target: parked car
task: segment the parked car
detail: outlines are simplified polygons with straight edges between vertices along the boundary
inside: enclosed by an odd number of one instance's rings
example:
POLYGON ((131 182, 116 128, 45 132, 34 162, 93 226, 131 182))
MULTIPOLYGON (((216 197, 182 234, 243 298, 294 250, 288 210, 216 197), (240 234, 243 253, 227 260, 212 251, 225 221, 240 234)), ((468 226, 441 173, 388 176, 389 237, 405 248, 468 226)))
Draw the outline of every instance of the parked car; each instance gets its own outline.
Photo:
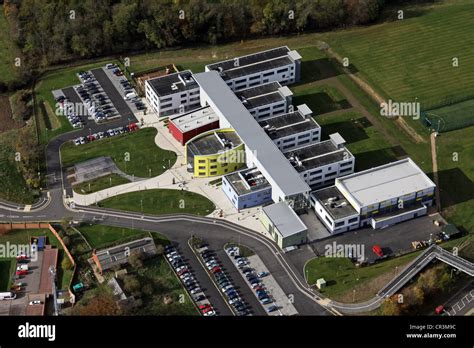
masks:
POLYGON ((261 278, 268 276, 269 274, 270 273, 264 271, 262 272, 257 273, 257 275, 260 279, 261 278))
POLYGON ((377 256, 382 257, 384 255, 382 249, 379 245, 374 245, 372 249, 372 250, 377 256))

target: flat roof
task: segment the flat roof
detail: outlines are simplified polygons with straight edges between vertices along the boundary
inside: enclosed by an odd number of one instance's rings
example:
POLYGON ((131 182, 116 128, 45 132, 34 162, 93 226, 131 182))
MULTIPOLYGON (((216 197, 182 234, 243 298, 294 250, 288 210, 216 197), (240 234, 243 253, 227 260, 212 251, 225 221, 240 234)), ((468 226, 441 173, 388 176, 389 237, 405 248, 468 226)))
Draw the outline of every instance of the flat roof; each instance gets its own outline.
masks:
POLYGON ((235 67, 231 70, 227 70, 221 73, 222 78, 225 80, 233 79, 245 76, 264 71, 276 69, 280 67, 289 65, 294 63, 288 56, 284 56, 277 58, 245 66, 235 67))
POLYGON ((280 83, 276 81, 268 83, 267 83, 248 88, 241 90, 235 92, 236 96, 241 100, 245 98, 251 98, 262 95, 275 92, 281 87, 280 83))
POLYGON ((290 50, 287 46, 282 46, 259 52, 234 58, 210 64, 205 67, 211 70, 219 70, 224 71, 232 69, 236 67, 235 64, 237 60, 240 67, 268 60, 287 55, 290 50))
POLYGON ((262 208, 264 212, 272 222, 284 238, 306 231, 307 229, 306 225, 305 225, 294 211, 293 209, 288 206, 285 202, 279 202, 264 207, 262 208))
POLYGON ((335 185, 315 191, 311 192, 310 195, 317 199, 327 212, 335 221, 344 218, 355 215, 359 214, 339 190, 335 185))
POLYGON ((234 190, 239 196, 264 189, 268 188, 271 186, 266 179, 260 171, 256 168, 246 168, 246 169, 226 175, 225 177, 234 190))
POLYGON ((215 70, 194 75, 196 80, 209 97, 211 105, 216 112, 222 115, 236 132, 245 144, 248 149, 256 153, 256 157, 262 166, 274 182, 285 195, 287 196, 310 191, 309 187, 303 180, 289 162, 283 154, 267 135, 250 113, 243 105, 229 87, 223 80, 215 70))
POLYGON ((306 118, 298 111, 294 112, 267 118, 259 122, 260 126, 265 129, 270 138, 273 140, 277 139, 294 134, 296 134, 312 129, 320 128, 320 126, 315 122, 313 118, 306 118))
POLYGON ((140 239, 136 240, 116 246, 98 251, 97 250, 96 255, 102 269, 106 270, 112 267, 117 264, 121 264, 127 262, 129 256, 131 251, 138 250, 143 253, 150 254, 156 254, 156 247, 152 238, 147 237, 140 239), (124 252, 128 250, 128 253, 124 252))
POLYGON ((339 162, 350 159, 354 156, 345 148, 338 149, 329 139, 328 141, 317 143, 286 152, 285 155, 290 161, 294 167, 299 173, 327 165, 333 163, 339 162))
POLYGON ((187 150, 192 152, 195 155, 210 155, 219 153, 229 149, 234 148, 243 143, 242 142, 238 135, 234 132, 219 132, 219 129, 211 133, 198 137, 195 140, 191 139, 187 145, 187 150), (229 144, 230 147, 226 148, 225 144, 229 144))
POLYGON ((409 158, 406 158, 401 160, 345 176, 336 179, 336 185, 350 194, 356 203, 361 207, 379 203, 409 194, 434 187, 436 186, 422 170, 409 158))
POLYGON ((235 92, 236 95, 242 102, 247 109, 252 109, 258 107, 275 103, 286 99, 286 97, 280 92, 281 86, 279 82, 272 82, 235 92))
POLYGON ((220 120, 219 119, 215 112, 208 106, 202 108, 195 110, 170 118, 169 121, 173 123, 182 133, 191 131, 195 129, 220 120))
POLYGON ((146 83, 150 84, 151 87, 158 96, 161 97, 177 93, 191 89, 197 88, 198 86, 194 79, 191 70, 186 70, 184 71, 170 74, 146 80, 146 83))

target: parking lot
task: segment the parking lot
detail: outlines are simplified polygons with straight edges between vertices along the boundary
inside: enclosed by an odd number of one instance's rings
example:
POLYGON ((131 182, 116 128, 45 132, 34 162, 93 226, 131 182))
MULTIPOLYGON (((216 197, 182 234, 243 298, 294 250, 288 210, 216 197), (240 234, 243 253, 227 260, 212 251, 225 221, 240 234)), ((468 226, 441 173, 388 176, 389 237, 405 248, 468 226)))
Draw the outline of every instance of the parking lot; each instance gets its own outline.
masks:
POLYGON ((208 275, 212 280, 214 284, 219 290, 222 296, 235 314, 240 316, 253 315, 265 315, 265 312, 259 307, 257 302, 250 292, 250 290, 242 280, 225 256, 222 251, 209 249, 208 244, 204 243, 199 246, 195 247, 196 255, 200 260, 202 267, 206 269, 208 275))
POLYGON ((257 300, 257 306, 262 309, 271 316, 284 315, 290 316, 298 313, 288 297, 281 288, 260 259, 256 254, 246 257, 241 256, 239 246, 228 247, 225 251, 227 257, 233 265, 238 277, 244 281, 252 294, 250 295, 257 300))
POLYGON ((197 261, 193 252, 188 248, 178 249, 174 247, 167 247, 166 252, 166 256, 171 265, 184 286, 199 309, 202 315, 208 316, 217 315, 232 315, 232 313, 200 265, 197 261))
MULTIPOLYGON (((424 216, 408 221, 382 229, 374 230, 371 228, 366 228, 348 232, 321 240, 315 241, 311 245, 316 255, 324 255, 328 246, 334 243, 342 245, 347 245, 354 244, 364 246, 364 257, 368 263, 374 262, 378 257, 372 250, 374 245, 380 245, 384 255, 391 256, 409 251, 413 251, 412 241, 428 240, 431 234, 433 237, 441 231, 441 227, 434 225, 432 220, 440 220, 439 214, 434 216, 424 216)), ((291 258, 298 253, 291 252, 287 254, 291 258)), ((302 265, 298 267, 302 272, 302 265)))

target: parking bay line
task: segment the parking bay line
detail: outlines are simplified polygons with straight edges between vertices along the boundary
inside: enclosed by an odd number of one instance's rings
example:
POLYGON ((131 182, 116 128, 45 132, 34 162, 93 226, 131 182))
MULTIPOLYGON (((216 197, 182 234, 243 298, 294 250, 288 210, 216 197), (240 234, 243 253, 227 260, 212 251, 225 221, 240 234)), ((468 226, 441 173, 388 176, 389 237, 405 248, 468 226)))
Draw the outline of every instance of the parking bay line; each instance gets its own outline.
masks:
POLYGON ((235 316, 236 314, 233 309, 231 305, 229 304, 224 295, 221 291, 213 278, 210 274, 200 258, 199 255, 196 254, 196 252, 190 243, 191 239, 188 240, 188 245, 200 264, 203 268, 210 279, 211 283, 215 286, 218 292, 221 296, 228 307, 231 311, 231 313, 235 316))

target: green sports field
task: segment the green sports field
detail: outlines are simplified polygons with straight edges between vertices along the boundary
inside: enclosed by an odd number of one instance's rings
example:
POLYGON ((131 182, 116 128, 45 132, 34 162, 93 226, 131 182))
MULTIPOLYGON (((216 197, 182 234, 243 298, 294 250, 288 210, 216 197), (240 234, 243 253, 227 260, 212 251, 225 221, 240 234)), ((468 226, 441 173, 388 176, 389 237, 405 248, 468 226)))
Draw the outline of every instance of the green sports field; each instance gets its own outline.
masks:
MULTIPOLYGON (((474 96, 474 30, 474 2, 469 0, 458 0, 454 1, 445 1, 431 7, 421 7, 418 15, 411 17, 407 10, 405 19, 354 30, 331 33, 325 35, 330 46, 342 57, 348 57, 350 62, 360 73, 365 78, 385 96, 397 101, 414 101, 416 97, 422 104, 423 109, 434 108, 439 101, 443 102, 449 98, 457 99, 461 96, 468 95, 474 96), (453 67, 452 60, 456 57, 459 61, 459 67, 453 67)), ((393 8, 393 17, 398 9, 393 8)))

